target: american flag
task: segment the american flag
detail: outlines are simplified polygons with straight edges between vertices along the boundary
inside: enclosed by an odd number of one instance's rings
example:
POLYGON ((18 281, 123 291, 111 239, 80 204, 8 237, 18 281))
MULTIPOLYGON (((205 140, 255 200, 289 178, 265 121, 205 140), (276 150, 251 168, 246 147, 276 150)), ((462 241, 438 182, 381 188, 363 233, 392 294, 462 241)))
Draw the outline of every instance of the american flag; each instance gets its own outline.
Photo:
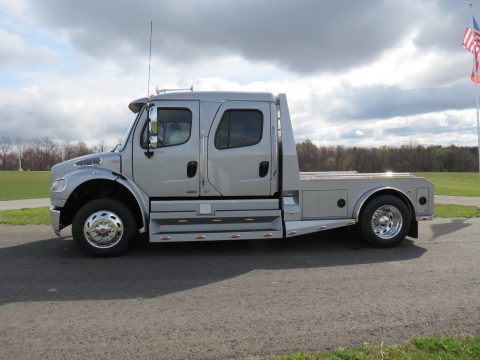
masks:
POLYGON ((479 66, 480 46, 480 29, 473 15, 471 15, 468 27, 466 28, 464 36, 463 43, 464 48, 471 52, 474 56, 474 65, 471 76, 472 81, 476 83, 480 83, 480 74, 478 74, 479 66))

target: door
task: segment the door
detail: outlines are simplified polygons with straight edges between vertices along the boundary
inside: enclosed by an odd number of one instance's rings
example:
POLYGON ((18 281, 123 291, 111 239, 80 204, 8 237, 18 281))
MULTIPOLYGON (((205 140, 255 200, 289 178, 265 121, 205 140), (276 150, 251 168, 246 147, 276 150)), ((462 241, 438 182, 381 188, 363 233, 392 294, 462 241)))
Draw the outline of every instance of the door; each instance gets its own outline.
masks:
MULTIPOLYGON (((202 137, 202 141, 207 142, 207 180, 222 196, 269 196, 271 183, 271 164, 270 115, 270 107, 268 102, 240 102, 230 101, 221 105, 213 122, 207 137, 202 137)), ((205 193, 203 185, 201 196, 210 196, 211 192, 205 193)))
POLYGON ((199 197, 199 177, 198 173, 199 157, 199 101, 158 101, 153 104, 157 106, 158 122, 158 148, 153 150, 153 154, 150 158, 145 155, 147 135, 147 116, 145 111, 137 125, 133 139, 133 178, 137 185, 147 194, 151 197, 199 197))

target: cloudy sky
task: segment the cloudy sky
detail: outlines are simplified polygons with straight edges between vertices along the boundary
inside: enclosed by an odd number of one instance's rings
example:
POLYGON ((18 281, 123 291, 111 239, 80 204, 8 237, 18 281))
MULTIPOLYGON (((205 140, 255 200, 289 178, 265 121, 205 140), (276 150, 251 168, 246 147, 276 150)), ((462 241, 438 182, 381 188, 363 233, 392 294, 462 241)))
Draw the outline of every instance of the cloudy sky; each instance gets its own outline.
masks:
MULTIPOLYGON (((197 90, 223 90, 285 92, 289 100, 296 141, 308 139, 319 145, 359 145, 372 146, 410 144, 408 143, 476 146, 475 88, 469 78, 473 58, 461 45, 469 14, 468 1, 460 0, 361 0, 241 0, 136 0, 80 0, 0 0, 0 136, 29 138, 46 136, 56 140, 84 140, 93 145, 101 140, 111 144, 125 132, 134 117, 127 107, 131 100, 146 96, 147 88, 149 22, 153 20, 151 93, 157 84, 162 88, 191 87, 197 90)), ((480 15, 480 1, 474 1, 474 13, 480 15)))

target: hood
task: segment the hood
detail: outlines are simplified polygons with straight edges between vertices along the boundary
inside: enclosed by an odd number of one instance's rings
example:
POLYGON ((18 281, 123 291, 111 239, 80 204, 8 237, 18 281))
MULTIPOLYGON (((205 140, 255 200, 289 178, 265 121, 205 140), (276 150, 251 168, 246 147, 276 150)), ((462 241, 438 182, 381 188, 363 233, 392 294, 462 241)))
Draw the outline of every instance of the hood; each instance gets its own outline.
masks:
POLYGON ((55 165, 51 169, 51 177, 52 181, 61 177, 68 173, 84 168, 97 168, 108 169, 120 173, 121 163, 121 158, 119 154, 114 152, 105 152, 101 153, 98 153, 86 155, 65 161, 55 165))

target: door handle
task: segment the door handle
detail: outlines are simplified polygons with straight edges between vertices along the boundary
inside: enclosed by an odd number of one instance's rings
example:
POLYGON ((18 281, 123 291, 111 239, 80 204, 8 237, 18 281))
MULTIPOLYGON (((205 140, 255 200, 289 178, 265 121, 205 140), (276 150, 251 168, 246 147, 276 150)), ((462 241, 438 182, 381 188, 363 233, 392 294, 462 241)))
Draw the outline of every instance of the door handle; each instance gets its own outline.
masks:
POLYGON ((267 161, 262 161, 259 165, 259 176, 261 177, 265 177, 268 173, 269 166, 269 162, 267 161))
POLYGON ((190 178, 194 177, 196 175, 197 167, 197 162, 195 161, 189 161, 187 165, 187 176, 190 178))

